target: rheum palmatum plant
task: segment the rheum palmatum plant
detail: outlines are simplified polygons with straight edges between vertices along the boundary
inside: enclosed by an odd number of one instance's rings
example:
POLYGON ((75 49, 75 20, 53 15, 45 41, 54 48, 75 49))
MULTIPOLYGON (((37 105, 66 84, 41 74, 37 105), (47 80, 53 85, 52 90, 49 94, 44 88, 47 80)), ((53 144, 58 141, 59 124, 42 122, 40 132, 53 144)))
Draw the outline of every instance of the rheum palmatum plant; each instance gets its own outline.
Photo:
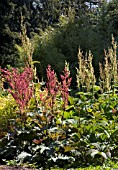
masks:
POLYGON ((67 63, 65 63, 65 67, 63 73, 63 75, 60 75, 61 79, 61 84, 60 89, 63 102, 63 110, 65 110, 66 106, 67 105, 68 105, 69 90, 70 85, 72 80, 72 78, 70 78, 69 64, 67 63))
POLYGON ((77 79, 77 83, 78 87, 80 90, 81 91, 86 90, 87 92, 91 90, 95 84, 96 82, 95 74, 94 73, 94 69, 92 65, 92 61, 93 57, 91 52, 89 50, 89 52, 88 56, 84 57, 82 52, 79 47, 78 58, 78 65, 79 67, 77 69, 77 76, 76 74, 77 79))
POLYGON ((19 106, 20 111, 23 115, 25 109, 26 109, 27 106, 29 101, 31 98, 33 94, 33 88, 32 84, 33 76, 33 69, 31 68, 25 67, 22 71, 21 73, 17 68, 13 68, 10 70, 6 69, 2 69, 2 74, 5 79, 9 84, 10 88, 9 87, 8 92, 12 95, 16 102, 19 106))
POLYGON ((58 102, 58 98, 62 98, 62 108, 61 105, 59 109, 61 109, 65 110, 65 108, 68 103, 69 92, 69 88, 71 83, 72 78, 68 77, 70 76, 69 67, 67 63, 65 65, 65 68, 63 72, 63 75, 60 75, 61 79, 61 82, 59 82, 55 73, 54 70, 51 70, 51 66, 49 64, 46 70, 47 74, 47 80, 46 87, 43 92, 40 93, 40 99, 42 103, 43 108, 42 106, 44 112, 46 112, 47 108, 48 110, 49 108, 48 113, 50 109, 52 114, 54 113, 54 114, 56 113, 56 109, 58 108, 57 104, 58 102))
POLYGON ((20 36, 21 42, 21 46, 20 46, 16 44, 15 46, 18 51, 18 53, 20 57, 20 62, 18 62, 22 65, 20 66, 26 67, 30 67, 34 68, 32 56, 34 51, 34 45, 29 38, 28 39, 26 27, 23 22, 24 20, 23 16, 21 16, 21 31, 20 36))
POLYGON ((51 66, 49 64, 47 70, 46 68, 47 76, 47 82, 46 86, 48 91, 50 95, 54 98, 58 92, 58 81, 55 73, 54 70, 51 70, 51 66))
POLYGON ((54 111, 54 106, 56 98, 57 92, 58 94, 59 88, 58 81, 55 73, 54 70, 51 70, 51 66, 49 64, 47 70, 46 68, 47 76, 47 80, 46 89, 48 93, 48 98, 50 98, 49 103, 49 105, 53 114, 54 111))
POLYGON ((114 91, 116 86, 118 86, 118 64, 116 50, 117 52, 117 46, 116 41, 115 43, 113 36, 112 39, 112 47, 108 49, 108 53, 107 54, 105 50, 104 67, 101 63, 99 64, 100 68, 100 81, 101 91, 103 92, 113 90, 114 93, 114 91))
POLYGON ((46 123, 52 123, 54 117, 57 112, 56 113, 57 109, 56 102, 58 91, 59 93, 59 87, 58 83, 59 83, 58 81, 55 73, 54 70, 52 70, 50 65, 49 64, 46 70, 47 76, 47 81, 46 86, 43 91, 41 91, 39 92, 40 100, 39 105, 40 103, 42 114, 43 112, 43 119, 45 116, 46 123))

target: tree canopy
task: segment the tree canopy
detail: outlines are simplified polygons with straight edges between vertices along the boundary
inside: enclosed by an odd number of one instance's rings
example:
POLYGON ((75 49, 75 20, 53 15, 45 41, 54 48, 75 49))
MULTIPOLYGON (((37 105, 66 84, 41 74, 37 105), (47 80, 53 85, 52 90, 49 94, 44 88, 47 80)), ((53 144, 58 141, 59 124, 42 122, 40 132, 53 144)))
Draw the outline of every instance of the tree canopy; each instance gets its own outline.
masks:
POLYGON ((94 56, 93 60, 95 69, 97 75, 98 65, 99 61, 103 60, 104 51, 107 47, 111 45, 111 35, 113 35, 117 41, 118 33, 117 27, 118 25, 118 4, 117 0, 112 0, 108 2, 104 0, 62 0, 64 1, 56 0, 49 0, 45 1, 41 0, 1 0, 0 3, 0 62, 2 67, 6 67, 8 64, 12 66, 16 66, 19 56, 15 47, 15 43, 16 44, 20 45, 21 41, 20 39, 21 25, 21 15, 24 19, 23 23, 25 24, 27 31, 27 37, 31 38, 35 37, 36 42, 36 46, 33 58, 42 62, 41 63, 38 69, 41 78, 48 63, 50 63, 58 73, 58 71, 63 69, 65 60, 70 63, 70 67, 73 73, 72 74, 76 73, 73 68, 77 67, 77 58, 78 48, 80 47, 86 54, 90 49, 94 56))

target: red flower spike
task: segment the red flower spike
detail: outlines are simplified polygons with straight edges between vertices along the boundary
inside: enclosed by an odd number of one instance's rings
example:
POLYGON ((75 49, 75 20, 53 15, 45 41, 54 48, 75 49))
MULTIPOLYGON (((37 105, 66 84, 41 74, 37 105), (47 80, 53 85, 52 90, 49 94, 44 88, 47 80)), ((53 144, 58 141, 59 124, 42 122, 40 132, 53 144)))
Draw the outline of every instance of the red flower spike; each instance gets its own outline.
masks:
POLYGON ((63 72, 64 74, 65 75, 60 75, 62 81, 61 86, 61 92, 62 98, 64 102, 64 109, 65 107, 68 103, 69 92, 69 88, 72 80, 72 78, 69 78, 69 71, 65 68, 63 72))
POLYGON ((57 82, 58 82, 56 76, 54 72, 54 70, 51 70, 51 66, 49 64, 47 70, 46 68, 47 74, 47 89, 49 93, 50 94, 55 97, 58 91, 58 87, 57 82))
POLYGON ((6 69, 2 69, 3 77, 4 75, 5 80, 9 83, 10 89, 8 89, 8 92, 11 93, 11 94, 16 101, 17 105, 18 104, 21 111, 23 113, 24 110, 33 94, 33 89, 34 88, 30 87, 31 82, 33 79, 33 72, 32 68, 26 68, 28 67, 24 68, 23 72, 21 73, 19 73, 18 69, 14 68, 13 67, 11 71, 10 71, 6 69))

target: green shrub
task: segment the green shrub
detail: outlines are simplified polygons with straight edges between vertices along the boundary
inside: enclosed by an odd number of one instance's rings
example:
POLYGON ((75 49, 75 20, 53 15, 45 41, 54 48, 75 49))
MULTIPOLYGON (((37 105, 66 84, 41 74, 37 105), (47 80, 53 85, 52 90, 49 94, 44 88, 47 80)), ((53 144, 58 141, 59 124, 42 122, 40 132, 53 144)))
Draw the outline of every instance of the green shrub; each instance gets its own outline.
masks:
POLYGON ((13 122, 16 117, 16 115, 17 107, 15 102, 11 95, 6 95, 8 96, 1 96, 0 99, 0 137, 7 133, 8 133, 8 130, 9 132, 12 127, 13 129, 12 124, 13 122))

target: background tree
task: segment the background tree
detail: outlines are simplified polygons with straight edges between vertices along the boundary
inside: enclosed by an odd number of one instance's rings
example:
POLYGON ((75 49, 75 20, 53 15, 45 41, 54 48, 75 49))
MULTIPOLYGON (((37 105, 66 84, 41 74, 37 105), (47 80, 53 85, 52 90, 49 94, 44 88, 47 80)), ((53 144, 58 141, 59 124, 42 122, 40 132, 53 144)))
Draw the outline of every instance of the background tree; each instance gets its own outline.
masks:
POLYGON ((36 10, 34 5, 33 4, 33 0, 10 0, 12 1, 6 0, 1 0, 0 3, 0 44, 0 62, 2 67, 4 67, 9 64, 12 66, 15 66, 17 62, 18 56, 17 51, 15 48, 15 44, 20 44, 21 40, 20 42, 21 23, 21 15, 24 16, 24 22, 26 26, 28 36, 31 37, 32 33, 37 31, 37 27, 38 27, 36 20, 35 22, 33 21, 38 19, 34 17, 37 12, 38 15, 38 12, 36 10))
POLYGON ((108 3, 104 0, 103 1, 99 0, 65 0, 61 1, 57 0, 49 0, 45 1, 41 0, 0 0, 0 21, 1 19, 0 28, 0 61, 2 68, 9 64, 14 67, 18 61, 18 56, 17 51, 15 48, 15 44, 20 44, 21 42, 19 37, 21 30, 21 14, 24 18, 24 23, 26 26, 27 31, 27 35, 30 39, 36 34, 36 47, 34 55, 34 59, 42 62, 38 68, 39 77, 44 77, 45 69, 49 63, 58 74, 64 67, 65 60, 70 63, 71 74, 75 76, 76 72, 77 63, 77 59, 78 47, 80 47, 84 53, 88 52, 90 49, 94 57, 93 60, 96 76, 98 75, 98 63, 103 60, 104 51, 107 47, 111 45, 111 35, 112 33, 117 40, 117 25, 118 19, 117 15, 118 3, 116 0, 113 0, 108 3))
MULTIPOLYGON (((104 57, 104 49, 107 49, 109 45, 110 47, 111 45, 111 35, 113 32, 113 26, 114 25, 110 26, 110 20, 112 17, 110 13, 109 8, 110 4, 115 3, 117 2, 112 2, 108 3, 105 1, 97 1, 96 3, 93 1, 88 1, 88 7, 84 8, 79 8, 78 12, 75 7, 73 8, 72 2, 68 10, 68 14, 67 12, 64 16, 63 14, 60 16, 58 24, 54 25, 53 27, 49 27, 38 36, 37 37, 37 48, 34 55, 34 58, 41 61, 41 64, 38 70, 40 74, 40 77, 44 77, 44 73, 47 65, 49 64, 52 65, 53 69, 56 70, 57 74, 62 70, 63 70, 65 60, 70 63, 70 67, 71 73, 74 78, 74 81, 71 82, 75 84, 75 80, 76 71, 75 67, 77 67, 77 57, 78 49, 79 45, 80 47, 85 54, 91 50, 92 53, 94 57, 93 59, 93 63, 96 75, 97 78, 99 74, 99 62, 102 62, 104 57), (82 14, 83 9, 84 13, 82 14), (91 2, 91 6, 89 5, 91 2)), ((85 1, 82 3, 86 5, 85 1)), ((114 6, 117 7, 117 5, 114 6)))
POLYGON ((14 27, 14 7, 15 7, 13 3, 8 3, 8 0, 1 0, 0 3, 0 22, 1 20, 0 25, 0 62, 3 67, 5 64, 5 63, 9 64, 13 63, 14 65, 15 61, 15 55, 16 55, 14 47, 14 41, 16 41, 17 37, 18 37, 16 31, 17 33, 17 26, 16 22, 14 27))

